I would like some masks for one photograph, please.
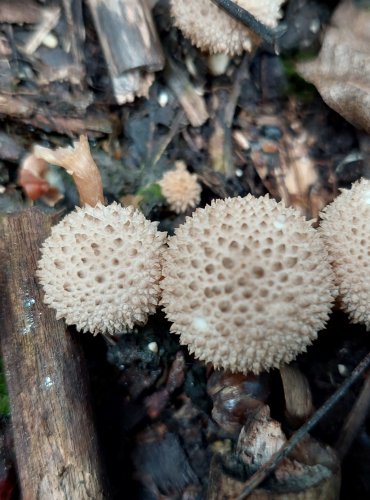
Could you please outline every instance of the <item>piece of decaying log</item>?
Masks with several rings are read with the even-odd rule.
[[[85,40],[85,28],[83,18],[82,0],[63,0],[64,13],[66,21],[70,43],[70,49],[74,62],[80,69],[82,75],[85,76],[84,58],[85,59],[83,48],[83,44]]]
[[[151,72],[162,70],[164,63],[164,57],[152,18],[150,9],[146,0],[88,0],[100,41],[111,77],[115,98],[119,104],[132,101],[137,96],[146,95],[153,80]]]
[[[73,137],[77,135],[89,133],[89,136],[98,136],[102,134],[108,134],[112,133],[112,125],[110,117],[93,111],[88,111],[82,116],[75,107],[75,115],[69,116],[64,116],[57,110],[54,112],[51,105],[42,106],[37,102],[37,98],[34,99],[27,97],[5,95],[0,93],[0,118],[10,117],[37,128],[48,131],[52,130]],[[71,106],[75,105],[72,100]]]
[[[15,2],[12,0],[2,0],[0,3],[0,23],[23,24],[33,24],[38,22],[40,17],[42,14],[42,7],[34,1],[30,0],[18,0]]]
[[[204,98],[196,92],[185,71],[184,71],[168,56],[166,68],[164,74],[166,82],[179,101],[190,123],[194,127],[198,127],[204,124],[209,117]]]
[[[43,304],[42,292],[35,277],[40,245],[48,235],[53,221],[51,217],[34,208],[0,218],[0,313],[2,328],[0,341],[11,407],[17,465],[23,500],[56,500],[63,499],[84,500],[88,498],[99,499],[105,498],[101,468],[88,394],[87,376],[82,351],[77,339],[70,335],[63,322],[55,320],[55,313]]]

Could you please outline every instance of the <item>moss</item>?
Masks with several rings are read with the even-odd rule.
[[[143,199],[140,202],[140,207],[145,215],[148,215],[152,209],[156,206],[160,204],[164,201],[164,197],[163,197],[160,185],[156,183],[152,183],[154,184],[147,185],[139,189],[135,194],[139,196]]]
[[[301,52],[292,57],[282,57],[282,62],[287,83],[285,91],[287,95],[295,95],[306,102],[310,102],[318,95],[315,86],[303,79],[296,70],[296,63],[301,62],[308,61],[316,57],[316,54],[310,51],[305,52]]]
[[[8,416],[10,413],[9,401],[6,383],[5,376],[3,369],[2,359],[1,361],[0,359],[0,416]]]

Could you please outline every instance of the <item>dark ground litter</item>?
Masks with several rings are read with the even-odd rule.
[[[92,377],[92,387],[100,440],[115,499],[127,494],[131,498],[149,499],[162,498],[204,498],[208,480],[208,470],[212,453],[220,446],[230,446],[238,434],[238,430],[233,434],[234,424],[243,420],[237,409],[235,393],[218,405],[217,422],[224,421],[221,427],[211,418],[212,400],[207,393],[207,381],[213,369],[192,359],[173,337],[167,334],[169,325],[155,317],[140,331],[123,339],[116,346],[108,345],[101,339],[84,336],[84,343]],[[314,405],[317,409],[339,386],[356,365],[370,349],[370,342],[363,328],[351,325],[342,313],[334,312],[327,329],[307,352],[296,360],[296,364],[308,378],[312,392]],[[370,463],[369,458],[370,449],[369,422],[366,422],[343,464],[342,498],[368,498],[370,489],[369,476]],[[315,428],[311,435],[323,442],[334,445],[347,415],[355,401],[361,386],[360,380]],[[279,374],[275,369],[269,376],[270,395],[268,401],[273,417],[284,423],[284,398]],[[180,369],[180,385],[173,391],[165,392],[171,365],[180,357],[185,360]],[[157,342],[159,350],[155,356],[146,346],[153,341]],[[241,429],[238,423],[234,429]]]
[[[147,99],[141,99],[120,108],[114,104],[105,65],[87,8],[85,14],[87,30],[86,55],[90,105],[76,111],[77,90],[71,93],[68,84],[50,82],[48,96],[41,98],[34,84],[23,77],[22,84],[30,89],[45,108],[55,117],[66,111],[60,96],[67,96],[71,115],[86,119],[86,110],[95,117],[94,129],[89,129],[94,156],[102,172],[105,193],[110,201],[127,194],[144,194],[142,208],[146,216],[160,222],[160,229],[172,232],[185,218],[171,213],[152,186],[177,159],[184,159],[190,170],[197,173],[202,183],[201,207],[214,199],[251,193],[257,196],[267,193],[300,207],[311,218],[337,194],[339,188],[348,186],[366,172],[361,156],[361,146],[358,132],[324,104],[313,87],[300,80],[293,68],[294,60],[319,48],[320,34],[309,29],[311,23],[325,24],[337,2],[291,0],[284,16],[289,29],[282,41],[281,57],[261,48],[251,60],[248,56],[233,58],[225,75],[215,77],[210,74],[206,56],[201,54],[170,25],[167,1],[157,2],[155,16],[161,41],[167,54],[204,98],[210,117],[202,127],[190,126],[176,98],[169,89],[166,73],[159,73]],[[234,380],[237,396],[213,401],[207,391],[207,384],[213,372],[212,368],[194,360],[169,332],[169,324],[160,311],[145,326],[111,343],[100,337],[81,336],[90,370],[92,392],[98,432],[107,476],[111,484],[113,498],[151,499],[205,499],[210,462],[213,452],[221,447],[232,447],[240,425],[245,386]],[[363,327],[351,325],[345,315],[335,310],[326,329],[296,364],[308,379],[316,409],[328,398],[370,349],[370,338]],[[69,113],[63,126],[33,118],[28,121],[17,116],[2,116],[0,182],[7,189],[0,197],[0,211],[10,211],[29,204],[16,185],[19,160],[36,143],[53,146],[67,144],[66,134],[74,138],[77,132],[68,128]],[[342,498],[365,499],[370,497],[370,422],[368,418],[343,464]],[[361,380],[315,428],[312,434],[325,443],[335,444],[346,416],[354,404],[361,385]],[[4,417],[0,430],[0,499],[16,498],[12,450],[8,419]],[[289,174],[290,161],[297,162],[304,155],[309,155],[317,173],[313,189],[301,192],[287,188],[283,181]],[[276,370],[267,377],[270,388],[269,404],[273,416],[285,425],[283,389]],[[78,200],[69,176],[58,171],[57,176],[66,196],[56,207],[64,211],[71,209]],[[235,99],[231,126],[226,126],[231,94]],[[264,395],[266,378],[255,387]],[[164,107],[159,104],[163,92],[169,103]],[[217,405],[217,420],[211,414],[213,404]],[[22,29],[16,26],[15,37]]]

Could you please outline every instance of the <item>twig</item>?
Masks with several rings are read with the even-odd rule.
[[[274,29],[269,28],[259,21],[250,13],[230,0],[210,0],[232,17],[256,33],[266,43],[276,48],[277,39],[285,33],[286,29],[286,25],[281,25]]]
[[[45,8],[42,13],[39,24],[26,42],[24,46],[19,48],[26,54],[30,55],[34,53],[42,43],[48,33],[58,24],[61,12],[59,6],[54,8]]]
[[[190,123],[194,127],[201,127],[209,117],[205,101],[203,96],[199,95],[189,79],[187,73],[180,68],[167,53],[167,64],[164,72],[164,76],[168,85],[179,101]]]
[[[352,373],[337,390],[315,413],[289,440],[277,453],[246,482],[243,490],[236,500],[243,500],[249,496],[278,466],[284,458],[288,456],[294,448],[302,439],[321,419],[344,395],[347,391],[358,379],[370,365],[370,351],[361,362],[357,366]]]
[[[175,135],[178,131],[181,124],[185,118],[185,112],[181,109],[177,114],[174,119],[170,127],[168,134],[167,133],[162,141],[159,145],[155,153],[153,163],[152,161],[152,166],[155,166],[162,156]]]
[[[370,377],[368,373],[366,379],[359,396],[356,402],[346,420],[340,433],[340,436],[335,447],[340,458],[343,458],[349,450],[354,440],[368,413],[370,405]]]

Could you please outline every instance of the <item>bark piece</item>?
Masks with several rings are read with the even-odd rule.
[[[146,0],[90,0],[88,1],[110,74],[116,99],[119,104],[130,102],[137,96],[146,96],[153,79],[149,72],[162,70],[164,63],[164,58],[152,18],[150,9]]]
[[[293,452],[292,460],[288,460],[280,466],[276,479],[269,481],[266,485],[255,490],[248,496],[248,500],[338,500],[340,488],[340,466],[338,458],[330,447],[322,445],[313,439],[309,438]],[[226,464],[225,458],[220,455],[215,455],[212,460],[210,472],[210,479],[207,500],[232,500],[244,498],[242,492],[245,483],[236,477],[231,476]]]
[[[187,74],[168,57],[165,73],[165,77],[168,85],[179,101],[190,123],[194,127],[198,127],[204,124],[209,117],[204,98],[198,94],[196,90],[188,78]]]
[[[105,498],[97,445],[88,394],[87,377],[82,351],[77,339],[73,338],[65,328],[63,321],[56,321],[54,312],[43,304],[43,295],[35,277],[35,273],[41,242],[48,236],[53,219],[34,208],[19,213],[0,218],[0,261],[8,263],[0,268],[0,312],[2,320],[1,346],[11,406],[15,448],[20,485],[24,499],[30,500],[98,499]]]

